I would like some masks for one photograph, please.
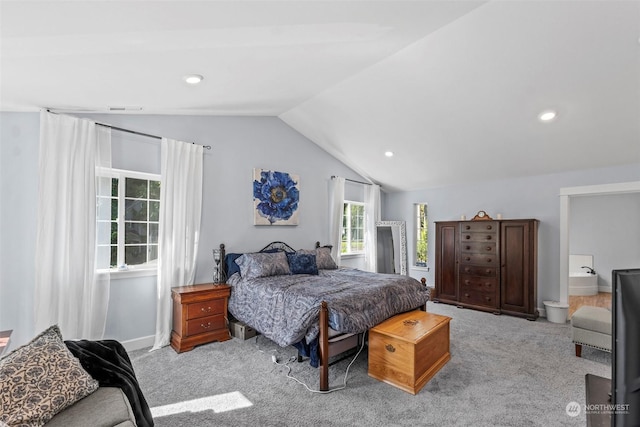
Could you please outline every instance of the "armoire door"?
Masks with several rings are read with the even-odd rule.
[[[507,220],[501,222],[500,238],[501,242],[501,308],[503,312],[531,318],[537,318],[536,300],[537,296],[536,287],[537,265],[537,220]]]
[[[437,300],[452,302],[458,302],[458,285],[457,274],[458,256],[457,252],[458,230],[458,222],[438,222],[436,225],[436,262],[435,281]]]

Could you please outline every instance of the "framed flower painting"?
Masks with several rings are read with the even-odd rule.
[[[253,169],[254,225],[298,225],[299,191],[299,176],[283,172],[261,169]]]

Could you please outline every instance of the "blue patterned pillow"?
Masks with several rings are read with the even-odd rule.
[[[315,254],[293,253],[287,253],[287,257],[291,274],[303,274],[318,275],[318,268],[316,262],[316,258]]]
[[[240,274],[245,279],[251,279],[261,277],[280,275],[289,275],[290,271],[286,256],[284,252],[277,252],[275,253],[255,253],[245,254],[236,259],[236,263],[240,268]]]

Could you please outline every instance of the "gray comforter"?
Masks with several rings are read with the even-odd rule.
[[[233,316],[251,326],[271,340],[284,347],[298,342],[305,338],[308,344],[318,336],[319,330],[318,320],[321,301],[327,301],[329,309],[329,327],[339,332],[350,333],[359,333],[364,332],[395,314],[417,308],[425,304],[429,298],[429,290],[416,280],[407,276],[372,273],[354,269],[342,268],[337,270],[320,270],[319,275],[283,275],[244,280],[238,274],[234,274],[228,281],[232,288],[229,304],[229,311]]]

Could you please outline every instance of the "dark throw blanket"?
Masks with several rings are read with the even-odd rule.
[[[102,340],[96,341],[80,340],[78,341],[65,341],[65,343],[74,356],[78,358],[84,368],[92,377],[98,381],[100,386],[121,388],[130,402],[138,427],[154,427],[154,422],[149,407],[140,388],[127,352],[119,342],[114,340]]]

